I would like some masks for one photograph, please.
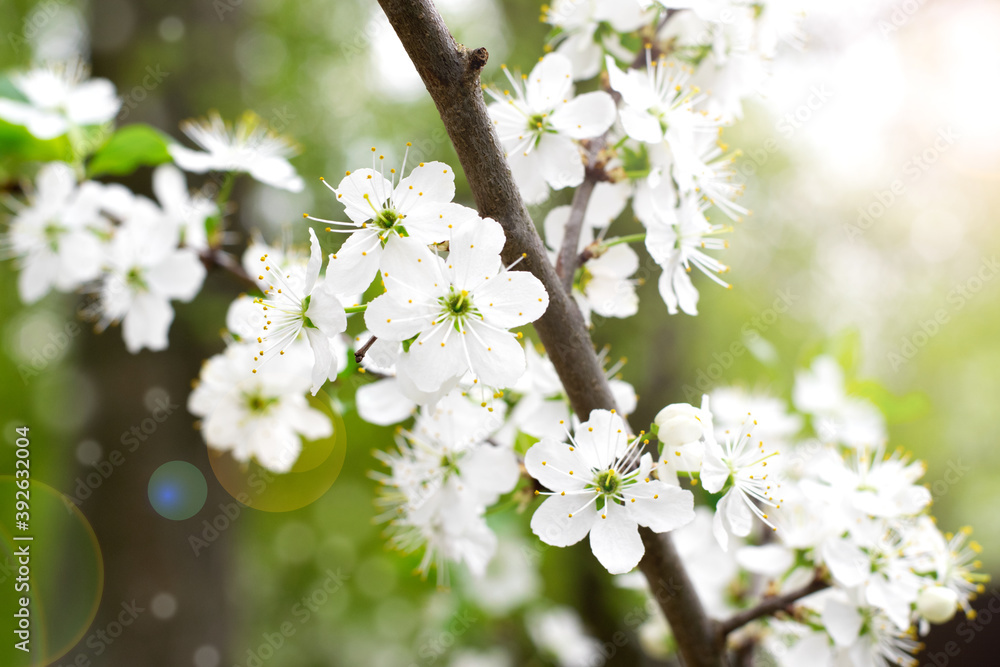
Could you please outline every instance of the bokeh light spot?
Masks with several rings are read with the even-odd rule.
[[[160,592],[153,597],[150,603],[150,608],[154,617],[161,620],[167,620],[173,617],[177,610],[178,606],[176,598],[172,594],[165,592]]]
[[[181,520],[188,519],[202,509],[207,498],[207,483],[204,476],[198,468],[185,461],[171,461],[160,466],[151,476],[148,487],[148,496],[153,509],[163,517],[173,520]]]

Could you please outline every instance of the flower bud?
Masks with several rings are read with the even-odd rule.
[[[952,619],[956,612],[958,597],[954,591],[941,586],[930,586],[921,591],[916,601],[918,613],[932,623],[939,624],[945,623]]]
[[[665,447],[674,447],[697,441],[701,438],[704,428],[709,424],[704,424],[698,417],[700,410],[686,403],[668,405],[656,415],[654,422],[658,428],[657,435]]]

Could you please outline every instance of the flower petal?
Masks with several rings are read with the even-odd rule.
[[[641,480],[624,490],[622,494],[626,500],[624,508],[632,520],[658,533],[665,532],[679,528],[693,521],[695,517],[693,506],[694,499],[691,492],[665,483],[659,480],[651,480],[647,483]]]
[[[545,179],[553,189],[557,190],[567,187],[573,187],[583,183],[585,171],[580,151],[576,144],[568,138],[557,135],[547,134],[542,137],[538,145],[533,152],[541,161],[541,168]]]
[[[512,449],[483,443],[479,445],[463,456],[458,465],[461,478],[466,487],[466,491],[474,502],[486,506],[493,505],[502,494],[510,492],[516,486],[519,476],[519,469],[517,458]]]
[[[553,495],[546,499],[538,508],[532,517],[530,524],[532,532],[543,542],[552,546],[565,547],[578,543],[587,535],[597,518],[596,510],[591,506],[585,506],[589,498],[578,495]]]
[[[551,125],[558,131],[574,139],[586,139],[601,135],[611,126],[616,117],[616,107],[614,101],[608,93],[601,91],[593,91],[579,96],[558,108],[551,117]]]
[[[863,623],[863,619],[854,606],[833,597],[828,597],[823,607],[821,617],[824,626],[838,647],[848,647],[854,644],[858,638]]]
[[[314,355],[314,363],[311,375],[311,392],[314,396],[330,376],[330,368],[333,363],[333,357],[329,339],[319,329],[310,327],[304,329]]]
[[[549,190],[545,172],[546,166],[544,159],[536,150],[528,153],[514,153],[507,156],[512,175],[526,204],[531,205],[540,204],[548,198]],[[581,174],[584,172],[581,164]]]
[[[590,532],[590,545],[596,558],[612,574],[624,574],[634,569],[641,559],[645,551],[636,523],[621,506],[610,502],[596,520]]]
[[[398,423],[410,417],[416,408],[416,404],[404,396],[400,389],[398,380],[394,378],[387,378],[359,387],[355,396],[356,407],[361,418],[370,423],[382,426],[386,426]]]
[[[531,71],[525,83],[526,99],[529,106],[536,112],[542,112],[553,109],[572,95],[573,82],[572,77],[572,64],[569,59],[559,53],[550,53],[542,58]]]
[[[81,125],[93,125],[103,123],[110,120],[117,114],[121,104],[121,100],[117,95],[113,84],[106,79],[100,78],[86,81],[74,87],[70,93],[66,102],[67,115],[74,124]]]
[[[310,242],[310,256],[307,264],[303,287],[304,296],[312,293],[314,287],[322,267],[322,255],[319,242],[314,229],[310,226],[309,230]]]
[[[160,295],[173,299],[184,301],[189,301],[197,295],[203,283],[206,273],[206,269],[198,257],[192,250],[180,249],[170,254],[160,262],[148,268],[145,273],[145,278],[151,290]]]
[[[659,120],[651,114],[631,106],[626,106],[621,110],[620,115],[622,126],[628,136],[636,140],[651,144],[657,144],[663,141],[664,133]]]
[[[525,468],[530,475],[545,487],[553,491],[576,490],[584,488],[587,483],[586,473],[589,473],[589,468],[577,449],[563,442],[550,438],[546,438],[535,444],[526,452],[524,459]],[[571,470],[574,474],[570,475]]]
[[[456,288],[462,290],[472,290],[497,275],[501,265],[500,253],[504,246],[506,239],[504,232],[499,223],[490,218],[480,219],[470,220],[453,230],[449,253],[446,263],[452,274],[452,281]]]
[[[313,291],[306,315],[312,322],[325,336],[330,337],[343,332],[346,328],[347,323],[346,316],[343,306],[332,290],[329,279],[324,279],[320,286]]]
[[[165,350],[168,345],[168,331],[174,316],[174,312],[167,299],[149,292],[138,294],[133,300],[130,308],[122,320],[122,333],[124,341],[129,352],[135,354],[145,347],[154,351]]]
[[[468,359],[471,364],[470,370],[474,376],[487,386],[500,388],[512,386],[524,372],[526,365],[524,351],[514,335],[508,331],[492,329],[474,321],[466,323],[465,331],[458,334],[467,351]]]
[[[392,183],[379,173],[369,168],[363,168],[351,172],[340,181],[338,187],[334,189],[338,199],[345,207],[345,212],[351,220],[358,224],[363,223],[373,218],[382,210],[392,191]]]
[[[417,389],[424,392],[436,392],[448,381],[465,373],[467,369],[466,358],[461,349],[462,342],[458,339],[461,335],[448,325],[440,325],[429,332],[425,332],[410,346],[409,351],[401,356],[397,364],[397,372],[401,375],[405,374]],[[376,327],[366,318],[370,329],[377,334]]]
[[[418,304],[436,303],[437,298],[447,293],[448,286],[445,279],[445,270],[439,257],[420,242],[412,239],[392,238],[381,255],[380,263],[382,280],[390,294],[399,302]]]
[[[368,288],[378,271],[383,249],[375,230],[367,229],[353,233],[336,253],[330,254],[327,268],[326,279],[337,294],[350,295],[361,293]]]
[[[364,316],[366,325],[379,340],[394,341],[400,342],[406,340],[431,327],[434,314],[425,304],[414,304],[402,303],[391,293],[386,293],[376,298],[368,304]]]
[[[455,177],[454,170],[448,165],[442,162],[435,161],[426,163],[421,163],[411,171],[409,175],[400,181],[393,192],[393,204],[399,214],[409,215],[412,209],[418,208],[427,203],[442,203],[451,202],[455,193]]]
[[[502,272],[486,282],[473,293],[474,305],[483,314],[483,321],[491,325],[507,329],[533,322],[543,315],[548,305],[548,295],[541,281],[531,274],[524,271],[513,270]]]

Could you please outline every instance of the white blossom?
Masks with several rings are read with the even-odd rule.
[[[37,68],[10,77],[13,85],[27,100],[23,101],[7,98],[0,98],[0,118],[14,124],[25,126],[30,133],[41,139],[50,139],[66,134],[72,127],[99,125],[114,119],[121,105],[121,101],[117,96],[113,84],[105,79],[90,79],[87,68],[65,64],[59,64],[54,66]]]
[[[263,297],[257,300],[266,316],[257,340],[260,348],[253,356],[255,370],[275,357],[283,355],[286,348],[304,333],[314,353],[311,390],[314,396],[329,377],[337,361],[331,340],[345,330],[347,322],[344,309],[329,279],[319,280],[322,258],[319,243],[314,231],[310,228],[311,249],[308,264],[301,279],[271,262],[266,253],[259,258],[260,267],[259,280],[269,280]]]
[[[37,175],[34,192],[28,205],[18,208],[3,242],[6,254],[16,257],[19,266],[18,289],[21,299],[26,303],[33,303],[55,288],[61,291],[69,291],[99,276],[104,256],[104,249],[97,232],[105,232],[110,225],[89,202],[88,188],[78,188],[73,168],[64,163],[56,162],[44,165]]]
[[[577,613],[569,607],[557,607],[531,612],[526,619],[526,626],[533,641],[540,651],[553,657],[558,667],[587,667],[600,658],[601,644],[593,637],[587,634]]]
[[[875,406],[866,399],[848,394],[843,371],[835,359],[826,355],[822,355],[813,360],[810,368],[796,372],[793,400],[795,405],[800,411],[815,416],[814,429],[823,440],[843,443],[852,447],[877,446],[885,440],[887,433],[884,419]]]
[[[471,372],[474,382],[497,388],[511,386],[525,369],[524,351],[509,329],[534,321],[543,314],[548,304],[548,296],[539,280],[527,272],[508,270],[502,266],[500,256],[505,237],[501,226],[490,218],[470,222],[453,231],[448,257],[444,260],[414,239],[400,239],[386,248],[382,261],[382,277],[388,291],[368,304],[364,319],[371,331],[381,339],[393,341],[411,341],[397,363],[397,373],[407,376],[420,391],[436,392],[446,383]]]
[[[627,318],[638,313],[638,297],[636,293],[636,282],[632,277],[639,267],[639,258],[635,251],[624,242],[608,247],[600,246],[596,255],[580,265],[573,281],[573,296],[586,321],[590,325],[592,311],[603,317]],[[546,241],[555,257],[562,245],[565,227],[569,217],[571,206],[561,206],[552,209],[546,217],[544,225]],[[581,229],[577,252],[581,252],[594,242],[594,231],[589,225],[584,224]]]
[[[496,101],[488,106],[509,161],[512,173],[526,203],[535,204],[545,201],[551,188],[557,190],[583,183],[585,172],[582,155],[573,140],[594,138],[602,134],[615,122],[616,110],[612,98],[602,90],[574,96],[572,66],[569,59],[557,53],[549,53],[520,82],[504,67],[514,94],[508,89],[501,93],[492,89],[486,89]]]
[[[379,503],[384,511],[380,519],[390,522],[390,545],[407,553],[424,548],[420,570],[424,575],[434,564],[441,584],[446,581],[446,562],[464,562],[475,575],[482,575],[496,547],[496,537],[483,521],[484,509],[514,488],[520,475],[513,450],[488,442],[488,437],[504,422],[502,413],[488,411],[455,390],[420,417],[411,431],[404,432],[397,442],[397,452],[376,454],[389,469],[388,473],[377,473],[373,475],[381,484]]]
[[[717,505],[714,528],[716,538],[723,549],[727,549],[730,535],[745,537],[750,534],[754,514],[769,527],[774,527],[766,512],[766,508],[780,506],[780,498],[777,502],[774,495],[780,485],[767,469],[768,461],[779,453],[768,449],[760,439],[755,445],[753,434],[756,422],[750,415],[738,431],[725,433],[725,443],[721,445],[712,437],[706,441],[700,481],[707,492],[716,493],[728,489]]]
[[[454,171],[442,162],[419,163],[405,178],[400,172],[398,182],[395,168],[390,170],[390,178],[386,178],[381,164],[385,157],[379,155],[379,169],[360,169],[347,173],[336,188],[327,185],[343,205],[350,222],[339,222],[306,216],[337,228],[327,227],[328,231],[350,234],[339,250],[331,256],[326,275],[341,293],[364,292],[378,272],[384,249],[402,238],[411,238],[425,245],[448,240],[452,229],[471,219],[479,219],[475,211],[451,202],[455,194]]]
[[[580,424],[569,444],[552,439],[545,439],[531,447],[525,457],[525,466],[529,474],[551,491],[545,492],[548,497],[536,511],[531,520],[532,531],[546,544],[564,547],[577,543],[589,534],[591,549],[604,567],[613,574],[627,572],[637,565],[645,551],[638,529],[640,524],[656,532],[666,532],[687,524],[694,518],[692,493],[651,477],[653,462],[649,453],[642,453],[644,437],[629,438],[622,417],[604,410],[595,410],[588,421]]]
[[[558,29],[559,33],[555,38],[556,52],[566,57],[572,62],[574,79],[583,80],[596,76],[601,70],[605,50],[621,53],[627,53],[620,40],[619,33],[629,33],[637,30],[651,21],[652,14],[644,11],[637,2],[622,2],[618,0],[554,0],[550,6],[543,6],[543,19]]]
[[[140,196],[125,196],[121,201],[107,203],[121,221],[107,247],[106,268],[97,306],[100,320],[97,328],[102,329],[112,323],[121,322],[124,341],[128,350],[134,354],[143,348],[155,351],[166,349],[168,343],[167,334],[174,316],[170,300],[190,301],[198,294],[207,272],[194,250],[178,247],[180,230],[152,201]]]
[[[269,470],[280,473],[289,472],[301,453],[303,442],[328,437],[333,433],[332,423],[324,413],[308,404],[305,394],[309,387],[310,353],[305,343],[301,341],[290,346],[283,357],[254,374],[248,373],[246,360],[253,352],[253,343],[232,343],[224,352],[209,359],[202,368],[197,386],[189,397],[188,409],[202,420],[201,430],[207,445],[213,449],[230,452],[237,461],[245,462],[252,459]]]
[[[264,120],[252,112],[245,112],[233,127],[228,124],[217,114],[213,113],[207,119],[191,120],[182,123],[181,130],[204,151],[193,150],[180,144],[171,144],[168,149],[176,164],[187,172],[201,173],[212,171],[229,172],[244,172],[262,183],[297,193],[304,188],[304,183],[288,160],[298,150],[290,140],[272,131]]]
[[[715,236],[729,229],[725,226],[709,224],[704,214],[705,206],[694,196],[687,195],[681,198],[679,207],[673,211],[673,218],[647,226],[646,246],[654,260],[663,268],[659,281],[659,291],[671,314],[676,314],[679,309],[689,315],[697,315],[698,293],[689,276],[693,265],[715,282],[727,288],[731,286],[717,276],[728,271],[728,267],[703,251],[709,249],[721,249],[727,247],[727,242]]]
[[[184,246],[201,251],[209,247],[206,224],[210,217],[219,213],[218,206],[210,199],[199,193],[191,194],[188,190],[184,174],[172,164],[162,164],[153,171],[153,190],[166,216],[181,226]]]

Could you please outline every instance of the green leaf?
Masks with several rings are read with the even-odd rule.
[[[0,97],[16,100],[22,102],[28,102],[28,98],[17,88],[7,75],[0,74]]]
[[[841,332],[831,341],[830,352],[836,359],[848,377],[855,373],[861,358],[862,343],[860,333],[856,328],[850,328]]]
[[[404,352],[408,352],[411,345],[417,338],[420,335],[418,334],[409,339],[402,341],[402,344]]]
[[[902,395],[896,395],[874,380],[867,380],[851,383],[848,388],[850,394],[870,400],[884,414],[889,425],[913,421],[924,416],[929,412],[931,404],[927,396],[918,392],[914,392]]]
[[[39,139],[30,133],[25,126],[16,125],[0,120],[0,183],[14,180],[23,175],[23,164],[30,162],[47,162],[61,160],[67,160],[70,156],[69,140],[64,136],[46,140]]]
[[[540,441],[540,439],[522,432],[518,432],[514,444],[514,451],[523,457],[531,446]]]
[[[93,177],[106,174],[121,175],[131,173],[138,167],[157,165],[171,160],[167,147],[169,141],[168,137],[152,127],[141,124],[133,124],[121,128],[97,152],[88,165],[88,176]]]

